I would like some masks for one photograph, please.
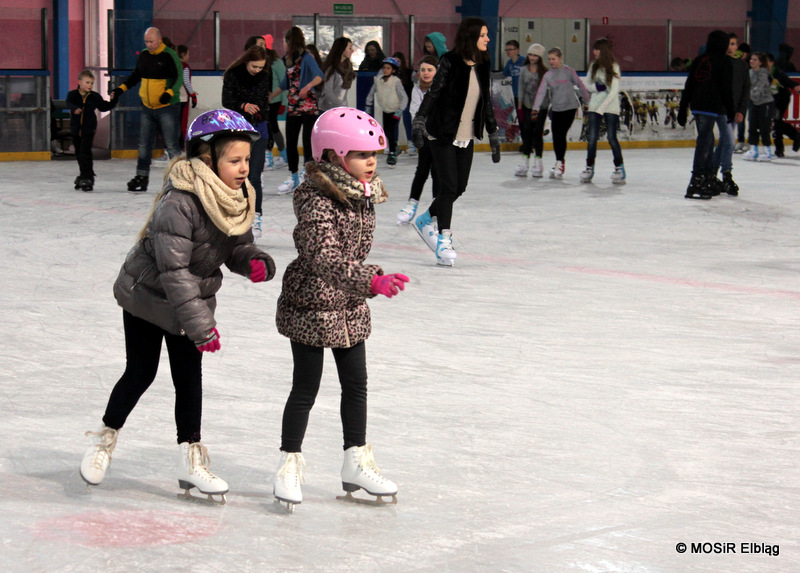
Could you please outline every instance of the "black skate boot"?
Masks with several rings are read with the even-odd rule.
[[[707,185],[709,191],[712,196],[717,196],[725,191],[723,183],[716,175],[716,173],[712,174],[708,174],[706,179]]]
[[[149,183],[149,177],[140,175],[137,174],[127,185],[130,192],[143,192],[147,191],[148,181]]]
[[[82,179],[80,175],[77,175],[74,181],[74,189],[76,190],[80,189]]]
[[[93,191],[93,183],[92,179],[88,178],[79,178],[76,182],[75,188],[85,191]]]
[[[730,196],[738,196],[739,186],[735,182],[732,177],[731,171],[723,171],[723,182],[724,191]]]
[[[397,153],[393,152],[390,152],[387,158],[387,164],[388,166],[393,168],[397,163]]]
[[[692,199],[699,199],[708,200],[712,198],[712,197],[707,180],[707,175],[703,173],[693,173],[692,178],[686,192],[685,198]]]

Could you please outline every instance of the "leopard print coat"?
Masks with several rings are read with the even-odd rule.
[[[282,291],[277,304],[276,324],[280,333],[294,341],[315,347],[347,348],[367,339],[371,332],[370,311],[365,299],[375,296],[370,291],[373,276],[384,274],[380,266],[364,262],[371,248],[375,226],[374,204],[386,201],[387,194],[380,179],[375,177],[371,184],[371,198],[366,200],[363,185],[341,168],[332,164],[309,162],[306,166],[306,180],[294,192],[294,210],[298,221],[293,234],[298,257],[288,265],[283,277]]]

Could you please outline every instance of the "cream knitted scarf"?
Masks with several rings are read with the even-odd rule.
[[[232,189],[223,183],[215,173],[198,157],[190,160],[178,160],[173,164],[169,173],[169,178],[175,188],[193,193],[199,198],[207,214],[214,224],[218,228],[228,236],[241,235],[251,228],[255,212],[254,208],[255,192],[249,181],[245,180],[248,197],[245,198],[243,189]]]

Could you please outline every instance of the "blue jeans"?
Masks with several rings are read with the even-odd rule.
[[[152,109],[142,105],[141,115],[137,166],[136,175],[149,176],[150,165],[156,130],[160,130],[170,159],[180,155],[181,151],[179,144],[180,116],[180,105],[175,104],[156,109]]]
[[[717,120],[717,115],[711,115],[700,113],[694,113],[695,122],[697,131],[696,145],[693,164],[693,172],[698,174],[703,173],[713,173],[714,153],[714,126]]]
[[[623,160],[620,145],[617,138],[617,133],[619,122],[619,116],[615,114],[611,114],[607,113],[602,115],[594,112],[588,112],[587,139],[588,144],[587,151],[587,165],[594,165],[601,121],[605,118],[606,126],[606,133],[608,141],[612,151],[614,165],[617,167],[623,164]]]
[[[728,121],[726,114],[720,114],[717,118],[716,123],[719,133],[719,142],[714,152],[713,162],[713,171],[716,175],[717,170],[721,168],[721,172],[732,171],[732,157],[735,144],[735,136],[736,124]]]

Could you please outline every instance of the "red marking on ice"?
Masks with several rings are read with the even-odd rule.
[[[627,278],[658,283],[729,292],[751,294],[771,294],[800,300],[800,292],[770,288],[741,286],[725,283],[714,283],[697,280],[620,271],[571,266],[562,266],[561,269],[565,271],[602,276]]]
[[[67,515],[44,520],[30,527],[33,534],[45,539],[65,542],[88,547],[137,547],[156,546],[188,542],[215,534],[219,528],[215,520],[180,513],[160,512],[146,510],[109,511],[87,512],[75,515]]]

